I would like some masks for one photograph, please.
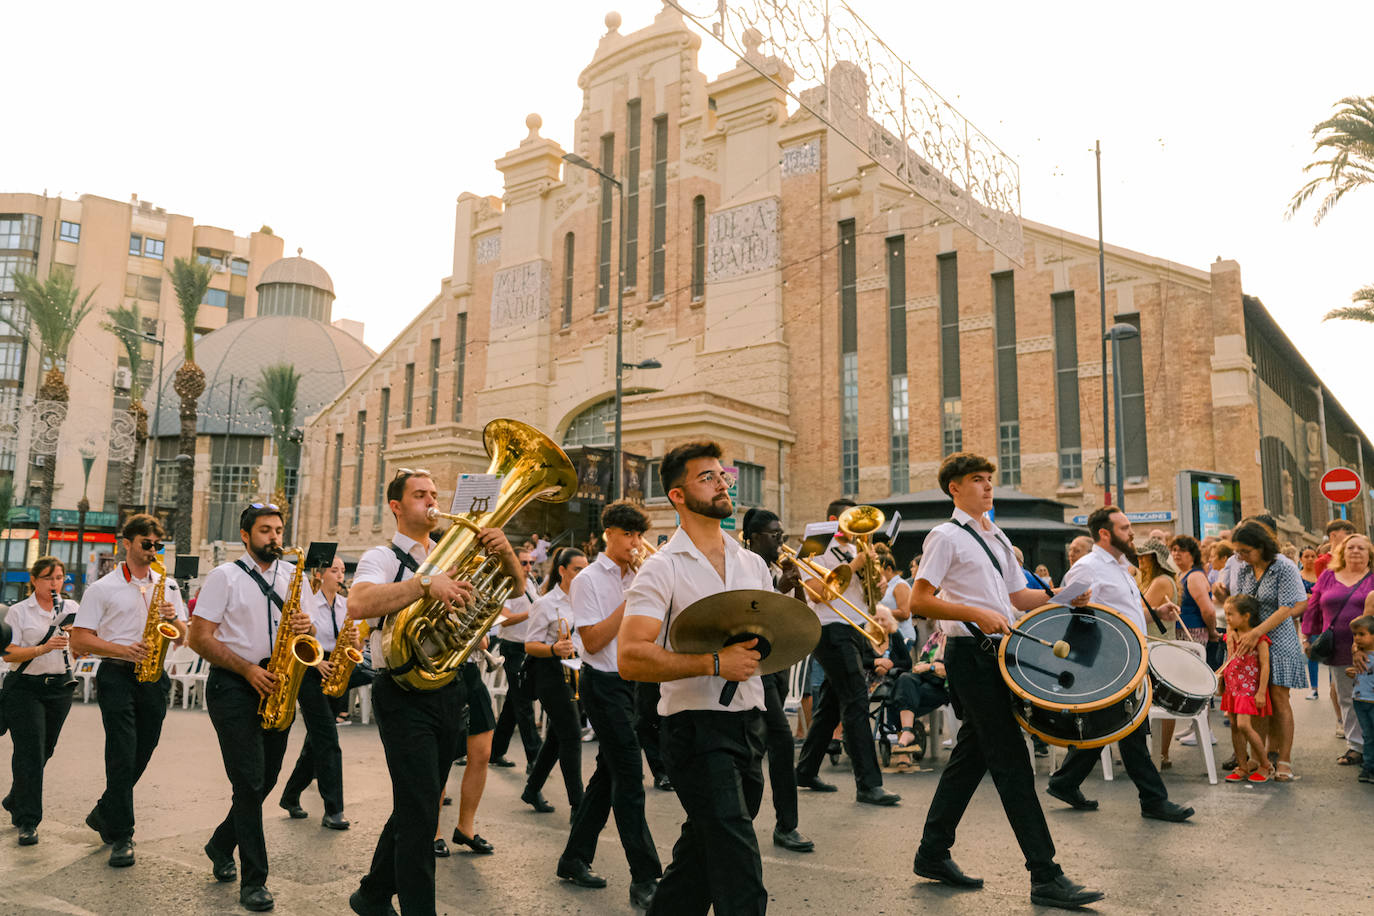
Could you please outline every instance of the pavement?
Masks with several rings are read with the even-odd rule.
[[[1193,822],[1177,825],[1140,819],[1133,786],[1117,764],[1115,781],[1104,783],[1098,769],[1083,786],[1086,794],[1102,802],[1098,812],[1077,812],[1041,794],[1061,862],[1070,877],[1108,894],[1091,912],[1124,914],[1205,912],[1214,914],[1370,912],[1374,905],[1367,865],[1374,785],[1357,784],[1355,769],[1333,765],[1342,749],[1328,701],[1306,702],[1295,693],[1298,740],[1293,762],[1302,780],[1288,785],[1208,785],[1199,749],[1174,746],[1174,767],[1164,774],[1173,800],[1198,808]],[[46,809],[38,846],[18,847],[13,827],[0,828],[0,916],[52,914],[238,914],[237,885],[215,883],[201,847],[229,807],[229,788],[210,721],[201,710],[170,710],[158,750],[136,792],[138,864],[121,870],[107,867],[108,851],[82,821],[103,787],[103,735],[97,707],[76,702],[46,773]],[[772,914],[904,914],[933,907],[947,914],[1031,913],[1027,874],[990,780],[985,780],[964,818],[954,856],[966,871],[987,879],[983,890],[963,893],[933,885],[911,874],[911,860],[945,753],[932,768],[887,775],[884,785],[904,796],[900,808],[882,809],[855,804],[848,764],[823,765],[821,776],[841,787],[833,794],[801,793],[801,831],[817,842],[814,854],[789,853],[771,845],[772,806],[768,797],[756,822]],[[602,835],[595,868],[610,881],[606,890],[579,889],[557,880],[553,871],[567,833],[567,805],[556,771],[544,792],[559,810],[541,816],[519,801],[524,767],[490,770],[477,830],[497,847],[494,856],[457,853],[436,863],[438,912],[450,914],[629,914],[628,872],[612,822]],[[294,822],[270,800],[264,815],[273,891],[279,914],[344,914],[390,808],[389,784],[375,725],[341,728],[349,831],[321,828],[322,804],[312,788],[303,802],[311,818]],[[682,816],[674,795],[647,788],[647,818],[665,866]],[[448,786],[456,802],[441,813],[445,836],[456,824],[459,769]],[[1229,755],[1229,738],[1215,713],[1218,763]],[[284,769],[291,767],[305,731],[295,724]],[[596,744],[585,744],[584,777],[591,775]],[[1043,791],[1049,762],[1037,760],[1037,782]],[[9,736],[0,740],[0,759],[9,759]],[[523,764],[517,740],[510,756]]]

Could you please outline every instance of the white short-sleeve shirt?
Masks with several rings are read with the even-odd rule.
[[[52,612],[46,611],[40,606],[35,596],[31,595],[10,607],[5,620],[12,630],[11,647],[35,647],[43,643],[50,629],[61,621],[67,613],[79,610],[76,601],[61,599],[54,604]],[[41,675],[60,674],[66,671],[70,663],[70,656],[66,650],[44,653],[32,659],[23,672],[27,675]],[[9,662],[10,671],[16,670],[24,662]]]
[[[347,597],[337,591],[332,605],[322,591],[315,596],[315,603],[311,617],[316,629],[316,637],[325,655],[332,652],[335,647],[338,635],[342,632],[347,621]]]
[[[626,597],[626,615],[648,617],[661,623],[659,642],[667,646],[667,630],[672,618],[699,599],[725,591],[745,589],[773,590],[773,580],[764,560],[721,532],[725,553],[726,578],[724,582],[684,530],[679,528],[670,540],[643,564]],[[718,701],[727,680],[714,676],[699,676],[663,682],[658,710],[662,717],[689,710],[736,712],[764,708],[764,689],[760,677],[754,676],[740,683],[728,706],[722,707]],[[575,589],[584,571],[574,582]]]
[[[542,643],[549,646],[558,641],[560,630],[560,622],[567,627],[581,653],[580,639],[575,632],[571,598],[559,585],[555,585],[551,590],[536,600],[532,606],[527,624],[526,641]]]
[[[528,619],[515,624],[503,625],[502,622],[507,615],[515,615],[528,612],[539,597],[531,576],[526,577],[525,594],[513,597],[505,602],[505,611],[497,621],[491,634],[499,639],[522,643],[529,639]]]
[[[1000,528],[984,518],[976,519],[956,507],[951,521],[937,526],[926,538],[917,577],[940,590],[939,597],[952,602],[987,609],[1003,614],[1011,624],[1019,617],[1008,596],[1027,587],[1010,542]],[[939,620],[939,628],[948,636],[972,636],[971,632],[961,620]],[[959,523],[969,524],[997,558],[1002,570],[1000,575],[986,553],[969,532],[960,528]]]
[[[603,551],[591,564],[578,573],[572,584],[571,599],[575,623],[578,628],[599,623],[610,617],[624,601],[626,592],[635,578],[635,572],[621,573],[620,567]],[[614,638],[598,652],[583,654],[583,663],[603,673],[618,673],[618,640]]]
[[[827,570],[849,563],[855,555],[855,545],[835,539],[826,550],[810,558],[811,562]],[[822,625],[839,624],[848,625],[842,616],[841,612],[862,625],[863,622],[847,604],[835,597],[828,606],[825,602],[812,602],[813,607]],[[866,608],[866,600],[860,575],[855,572],[842,596],[860,608]],[[803,566],[802,572],[805,579],[812,578]],[[832,608],[838,606],[839,612]]]
[[[134,578],[127,565],[121,562],[116,568],[99,579],[87,589],[83,597],[74,626],[92,630],[101,640],[120,645],[129,645],[141,642],[147,622],[149,607],[157,582],[162,577],[150,569],[144,578]],[[176,617],[183,621],[187,619],[186,610],[177,581],[167,578],[162,599],[176,608]]]
[[[1119,612],[1143,634],[1146,629],[1145,613],[1140,592],[1131,571],[1131,567],[1124,557],[1114,557],[1099,545],[1094,545],[1091,551],[1079,559],[1065,575],[1061,585],[1066,586],[1083,580],[1090,584],[1093,603],[1103,605]]]
[[[283,560],[275,560],[265,571],[246,551],[238,561],[221,564],[209,573],[197,599],[195,616],[217,625],[215,638],[244,660],[256,664],[270,657],[282,611],[260,588],[254,579],[240,566],[240,562],[256,571],[285,604],[296,566]],[[316,599],[308,584],[301,582],[301,605],[307,612],[315,606]]]
[[[367,550],[360,559],[355,571],[353,584],[364,583],[387,584],[412,579],[413,573],[407,568],[403,567],[401,561],[389,545],[380,545]],[[371,664],[379,670],[387,667],[382,648],[382,617],[367,618],[371,631],[369,638]],[[397,531],[391,542],[416,560],[417,566],[424,563],[431,548],[431,544],[423,544]]]

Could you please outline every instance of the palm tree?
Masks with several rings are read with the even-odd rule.
[[[211,266],[192,259],[177,257],[169,271],[184,326],[183,362],[174,375],[174,389],[180,398],[180,429],[178,456],[187,456],[187,460],[179,461],[174,539],[180,550],[192,552],[192,512],[197,423],[198,419],[198,400],[205,390],[205,375],[194,359],[195,328],[199,308],[207,292],[213,273]]]
[[[1374,97],[1343,97],[1335,114],[1314,126],[1312,134],[1316,141],[1313,152],[1330,157],[1313,161],[1304,167],[1304,173],[1318,172],[1290,200],[1285,216],[1290,219],[1317,190],[1328,184],[1332,186],[1314,213],[1314,225],[1318,224],[1346,194],[1361,187],[1374,185]]]
[[[82,299],[69,271],[52,271],[45,281],[40,282],[29,274],[17,274],[13,278],[18,296],[27,312],[27,320],[19,323],[9,318],[0,318],[22,335],[31,328],[38,338],[40,349],[40,367],[46,366],[47,370],[38,392],[39,400],[60,402],[64,408],[70,399],[63,369],[69,347],[78,327],[93,308],[91,300],[95,293],[94,289]],[[39,523],[39,555],[47,554],[53,494],[55,482],[56,442],[54,454],[44,462],[41,480]]]
[[[295,428],[298,388],[302,375],[290,363],[279,363],[264,367],[251,397],[250,406],[267,410],[277,459],[275,492],[272,500],[282,508],[284,521],[290,514],[285,495],[286,458]]]
[[[0,529],[8,529],[10,513],[14,505],[14,498],[15,492],[12,478],[0,479]],[[3,583],[8,570],[8,540],[3,540],[3,546],[0,550],[0,600],[3,600]]]
[[[1361,321],[1374,324],[1374,286],[1367,286],[1356,290],[1352,297],[1354,305],[1331,310],[1324,316],[1323,321],[1336,319]]]
[[[102,328],[114,334],[124,347],[131,376],[128,411],[135,433],[136,448],[131,460],[125,463],[121,473],[119,499],[120,505],[131,505],[134,501],[134,482],[136,469],[140,466],[148,434],[148,413],[142,401],[143,394],[142,373],[146,360],[143,352],[144,334],[139,306],[136,301],[127,306],[119,306],[109,311],[110,320],[102,324]]]

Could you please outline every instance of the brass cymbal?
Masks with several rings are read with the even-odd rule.
[[[718,651],[737,637],[749,634],[760,638],[760,647],[766,640],[768,651],[759,663],[759,675],[770,674],[788,668],[813,650],[821,634],[819,619],[806,604],[790,596],[771,591],[748,589],[721,592],[696,601],[673,619],[669,632],[669,641],[674,651],[684,653],[709,653]]]

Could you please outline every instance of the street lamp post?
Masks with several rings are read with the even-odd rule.
[[[88,492],[89,478],[97,454],[92,448],[82,447],[81,452],[84,478],[83,487],[83,494],[78,504],[78,521],[76,551],[74,559],[75,573],[75,597],[78,601],[83,597],[87,565],[84,556],[84,538],[86,518],[89,510]]]
[[[152,429],[148,435],[152,443],[148,453],[144,482],[147,489],[147,497],[145,501],[145,512],[152,514],[154,501],[153,478],[153,470],[157,464],[153,453],[157,446],[157,429],[163,390],[163,368],[165,364],[165,337],[166,333],[165,322],[163,322],[161,337],[145,334],[136,335],[142,339],[155,344],[159,347],[159,368]]]
[[[1112,351],[1112,379],[1114,394],[1116,453],[1116,484],[1117,494],[1116,507],[1124,512],[1124,430],[1122,422],[1122,401],[1119,347],[1120,341],[1137,337],[1139,332],[1134,326],[1122,321],[1113,325],[1104,336],[1104,340],[1110,340]]]

